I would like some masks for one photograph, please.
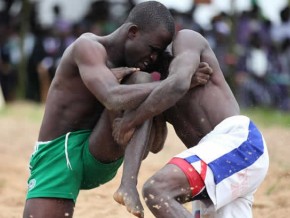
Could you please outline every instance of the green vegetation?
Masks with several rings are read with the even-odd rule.
[[[18,101],[11,103],[7,104],[2,108],[0,110],[0,119],[6,117],[13,117],[20,120],[19,121],[20,123],[23,119],[26,120],[34,122],[40,122],[42,118],[44,111],[44,106],[40,104],[22,101]]]
[[[245,110],[244,111],[243,109],[241,113],[250,117],[254,122],[263,127],[278,126],[287,127],[285,128],[290,128],[290,112],[285,112],[268,108],[261,108],[255,107],[253,108]]]

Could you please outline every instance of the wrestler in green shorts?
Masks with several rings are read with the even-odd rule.
[[[30,164],[30,170],[31,174],[28,180],[28,188],[27,199],[32,198],[44,197],[61,198],[73,199],[75,202],[80,189],[91,189],[99,186],[111,180],[116,174],[123,161],[123,158],[111,163],[107,164],[102,163],[96,160],[89,151],[89,138],[91,131],[89,130],[82,130],[80,131],[72,132],[48,142],[40,143],[36,146],[35,150],[31,157]]]

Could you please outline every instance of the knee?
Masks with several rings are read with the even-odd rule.
[[[154,184],[154,180],[151,178],[149,179],[144,183],[142,191],[143,193],[143,195],[149,195],[150,193],[154,193],[158,191],[157,189],[156,191],[156,185],[157,184],[153,185]]]
[[[152,82],[153,80],[151,74],[141,71],[137,71],[139,72],[136,72],[132,74],[127,78],[126,79],[124,82],[126,84],[136,84]]]
[[[147,205],[148,204],[153,204],[153,203],[158,201],[163,198],[166,194],[167,193],[165,188],[164,186],[164,182],[162,183],[158,180],[157,180],[152,177],[151,178],[147,180],[143,186],[142,191],[143,197]]]

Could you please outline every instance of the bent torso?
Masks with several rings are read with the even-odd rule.
[[[204,86],[200,86],[190,90],[175,106],[171,108],[165,113],[167,121],[171,123],[179,137],[187,147],[191,147],[197,144],[203,136],[213,130],[214,127],[227,117],[233,116],[239,114],[239,107],[233,95],[220,70],[218,69],[214,69],[214,73],[208,83]]]

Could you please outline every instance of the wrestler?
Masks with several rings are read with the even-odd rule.
[[[165,166],[148,179],[143,188],[143,195],[147,205],[155,217],[194,217],[194,215],[184,208],[182,204],[197,199],[204,199],[207,204],[206,210],[200,212],[205,214],[210,211],[211,215],[215,217],[252,217],[253,195],[266,176],[269,164],[269,159],[265,141],[261,133],[254,123],[247,117],[240,114],[239,106],[223,75],[216,58],[206,39],[196,32],[191,30],[182,30],[177,35],[172,46],[173,59],[170,64],[167,78],[163,80],[159,86],[155,88],[149,96],[136,110],[132,110],[123,117],[115,121],[114,130],[115,139],[121,144],[126,144],[130,137],[128,133],[146,120],[157,115],[163,113],[165,120],[172,124],[177,134],[187,148],[184,152],[178,154]],[[212,67],[213,73],[205,85],[190,89],[190,81],[201,61],[206,62]]]

